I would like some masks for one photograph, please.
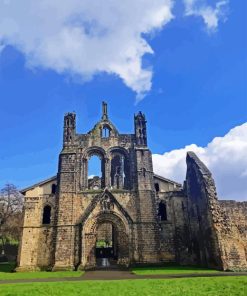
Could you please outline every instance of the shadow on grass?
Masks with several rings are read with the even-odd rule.
[[[15,266],[16,268],[16,263],[14,262],[1,262],[0,265],[0,273],[10,273],[14,272]]]
[[[83,275],[85,273],[82,271],[58,271],[54,272],[48,271],[39,271],[15,272],[14,270],[16,266],[15,262],[9,262],[7,263],[0,263],[0,281],[5,280],[26,279],[36,279],[53,278],[78,277]]]

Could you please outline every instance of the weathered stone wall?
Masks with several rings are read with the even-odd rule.
[[[213,267],[218,267],[222,268],[222,261],[218,237],[215,223],[218,219],[219,213],[219,206],[218,204],[216,190],[214,181],[210,172],[207,168],[193,152],[188,152],[186,160],[187,161],[186,190],[188,198],[189,228],[191,242],[190,247],[191,258],[194,263],[204,266]]]
[[[218,225],[219,236],[221,245],[224,269],[235,270],[247,270],[247,202],[225,201],[219,201],[221,209],[221,214],[223,218],[222,223]]]
[[[246,250],[246,234],[247,230],[246,223],[246,203],[240,203],[232,201],[218,201],[214,181],[210,172],[194,153],[189,152],[187,156],[187,168],[186,188],[187,192],[191,239],[193,244],[191,246],[194,257],[197,264],[220,268],[226,270],[243,270],[247,269]]]
[[[50,269],[54,262],[53,255],[54,257],[54,230],[56,207],[56,195],[52,193],[52,185],[57,183],[53,180],[43,185],[37,186],[29,191],[27,193],[25,197],[24,217],[23,224],[23,231],[19,251],[19,266],[18,270],[27,270]],[[43,211],[46,205],[51,206],[51,220],[49,225],[42,225]]]
[[[176,262],[182,264],[188,264],[188,247],[189,243],[188,222],[188,215],[186,206],[187,204],[187,198],[182,190],[178,191],[162,192],[156,193],[157,213],[159,215],[159,207],[160,201],[166,205],[166,209],[167,219],[164,221],[159,220],[160,234],[160,260],[166,262],[164,261]]]
[[[51,270],[53,266],[54,262],[54,226],[49,226],[45,227],[41,227],[39,230],[38,240],[37,261],[37,265],[40,269],[47,270]]]
[[[234,225],[235,224],[243,240],[247,240],[247,201],[243,202],[239,202],[232,200],[219,200],[220,205],[227,216],[231,221]]]
[[[112,242],[113,230],[113,225],[111,223],[107,222],[104,223],[98,226],[97,231],[97,241],[101,241],[107,243],[105,244],[110,244],[108,243]]]
[[[154,186],[153,177],[153,170],[151,154],[150,150],[144,147],[136,148],[136,163],[137,179],[136,184],[138,191],[135,199],[136,219],[134,227],[137,239],[138,240],[137,251],[135,255],[135,261],[138,263],[143,263],[147,262],[152,263],[157,263],[159,260],[159,254],[157,251],[159,248],[159,232],[156,207]]]

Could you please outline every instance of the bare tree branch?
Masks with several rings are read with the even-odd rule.
[[[10,239],[18,240],[19,238],[22,215],[24,197],[18,190],[16,186],[8,183],[5,187],[0,190],[0,240],[2,243],[2,250],[3,250],[2,254],[4,254],[4,250],[5,248],[6,242]]]

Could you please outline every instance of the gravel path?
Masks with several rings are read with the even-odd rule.
[[[178,274],[144,275],[138,275],[134,274],[130,271],[122,270],[97,270],[93,271],[86,271],[82,276],[78,277],[53,278],[37,279],[26,279],[4,280],[0,280],[0,284],[11,284],[24,283],[47,282],[74,282],[92,280],[128,280],[133,279],[131,280],[140,279],[165,279],[188,278],[204,277],[235,276],[247,276],[247,272],[225,272],[211,273],[205,274],[207,273],[187,274]]]

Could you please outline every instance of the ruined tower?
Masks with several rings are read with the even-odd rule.
[[[101,118],[88,133],[78,133],[76,126],[76,113],[68,113],[64,115],[63,144],[59,159],[57,175],[20,191],[25,195],[25,208],[23,230],[19,253],[18,270],[58,270],[94,268],[102,264],[103,258],[108,260],[110,265],[122,265],[153,264],[171,262],[182,264],[191,264],[226,269],[243,268],[247,267],[246,256],[246,204],[242,203],[235,205],[238,209],[238,215],[243,218],[238,222],[234,219],[226,219],[225,211],[234,218],[235,212],[231,214],[229,203],[218,202],[214,181],[210,172],[194,153],[188,153],[186,182],[182,185],[176,182],[157,175],[153,173],[152,155],[147,143],[147,122],[144,114],[140,112],[134,116],[134,134],[121,134],[110,120],[107,108],[107,104],[103,101]],[[89,176],[89,162],[95,156],[100,164],[100,173],[96,176]]]

